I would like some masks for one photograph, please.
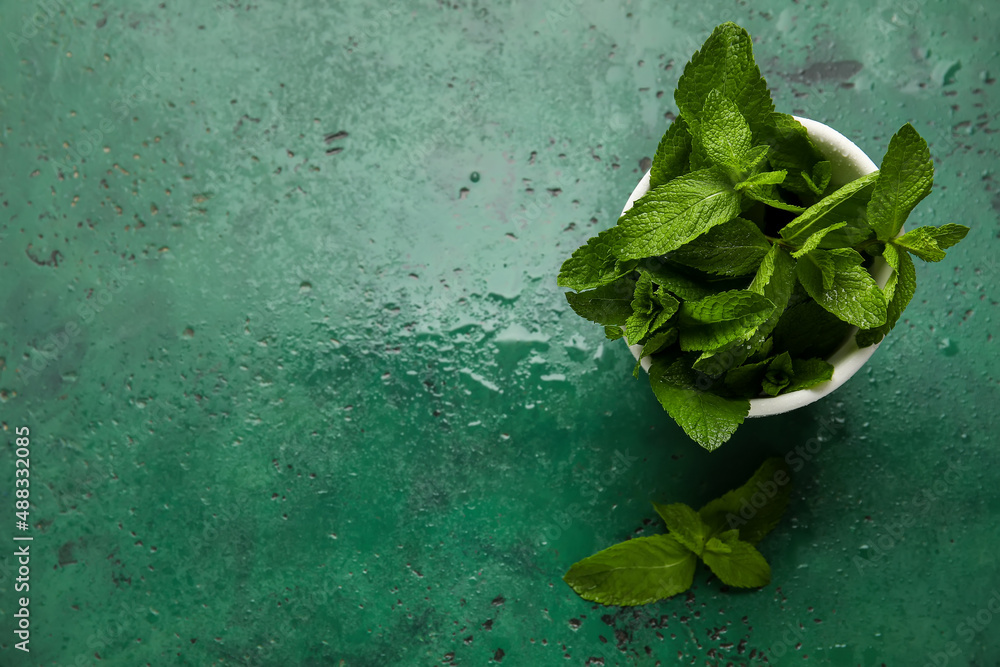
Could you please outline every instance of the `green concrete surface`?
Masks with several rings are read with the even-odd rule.
[[[0,666],[68,665],[431,666],[677,665],[1000,665],[998,359],[994,320],[998,299],[998,15],[994,3],[917,0],[861,2],[603,1],[290,2],[1,0],[0,10],[0,544]],[[908,224],[962,223],[973,231],[941,264],[918,264],[918,292],[902,322],[859,374],[829,398],[791,414],[752,421],[711,455],[686,439],[632,372],[627,348],[571,312],[554,280],[560,262],[591,234],[612,225],[664,129],[680,67],[716,25],[729,19],[749,29],[779,109],[830,123],[879,160],[893,131],[910,120],[930,142],[937,169],[934,191]],[[728,591],[701,569],[689,594],[636,609],[604,608],[580,600],[560,579],[571,563],[617,541],[663,530],[648,501],[700,503],[743,481],[763,458],[800,448],[792,503],[780,526],[760,545],[774,571],[773,584],[755,591]],[[18,602],[15,536],[30,536],[30,654],[15,649]],[[15,428],[30,427],[30,529],[15,529]]]

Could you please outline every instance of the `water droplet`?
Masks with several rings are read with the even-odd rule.
[[[312,287],[311,283],[307,281],[303,281],[300,285],[300,293],[307,293],[311,291]]]
[[[479,181],[480,179],[480,175],[479,173],[474,171],[470,174],[470,178],[471,182],[475,183]]]

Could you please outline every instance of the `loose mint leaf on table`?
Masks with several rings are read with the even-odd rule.
[[[872,172],[853,181],[843,186],[807,209],[780,230],[779,234],[790,243],[798,245],[804,242],[809,236],[831,224],[827,217],[830,212],[840,204],[848,200],[857,193],[876,182],[879,172]]]
[[[886,245],[883,251],[883,257],[893,270],[886,284],[884,291],[885,297],[888,301],[886,322],[882,325],[857,332],[856,341],[859,347],[865,347],[880,342],[885,335],[893,328],[914,294],[916,285],[916,274],[914,264],[908,253],[903,250],[899,250],[891,243]]]
[[[867,270],[862,266],[863,258],[857,251],[850,249],[817,250],[808,253],[798,260],[796,267],[797,276],[808,294],[820,305],[844,321],[862,328],[878,327],[886,323],[887,305],[884,294]],[[833,270],[830,278],[829,268],[832,263]]]
[[[793,358],[827,358],[842,345],[852,330],[852,325],[844,322],[811,299],[789,307],[781,316],[773,332],[775,349],[787,350]]]
[[[896,236],[912,209],[931,191],[934,170],[927,143],[908,122],[891,139],[880,169],[880,175],[868,206],[869,223],[880,240],[886,241]]]
[[[678,317],[679,337],[681,349],[685,351],[700,350],[714,350],[742,337],[748,336],[774,312],[775,306],[771,301],[759,294],[748,290],[734,290],[709,296],[696,301],[686,301],[681,304]]]
[[[659,143],[650,168],[650,190],[668,182],[688,171],[690,156],[692,148],[692,138],[687,125],[683,117],[679,117],[670,125]]]
[[[667,412],[690,437],[710,452],[729,439],[749,412],[749,401],[744,399],[728,399],[711,393],[699,385],[698,374],[689,367],[689,362],[682,358],[668,362],[655,358],[649,373],[650,383],[654,394]]]
[[[656,511],[664,521],[671,535],[679,542],[696,554],[700,555],[711,533],[710,529],[703,521],[699,514],[689,506],[679,503],[667,505],[659,504],[654,502],[653,505]]]
[[[767,585],[771,579],[771,569],[761,553],[752,545],[735,537],[736,530],[721,534],[709,542],[701,555],[702,559],[723,584],[743,588],[753,588]]]
[[[737,528],[740,540],[756,545],[776,526],[788,505],[791,489],[789,468],[781,458],[770,458],[765,461],[745,484],[704,505],[699,511],[700,516],[715,534]]]
[[[715,274],[731,276],[743,275],[756,271],[761,261],[770,249],[771,245],[755,223],[740,218],[736,218],[728,222],[712,228],[707,232],[668,254],[669,259],[684,265]]]
[[[573,565],[564,577],[564,581],[584,599],[607,605],[643,605],[683,592],[692,585],[697,556],[670,535],[635,538],[608,548]]]
[[[923,260],[936,262],[942,260],[947,255],[944,251],[964,238],[970,229],[961,225],[950,223],[939,227],[926,226],[914,229],[891,241],[892,243],[905,249]]]
[[[566,292],[566,299],[573,310],[582,317],[596,323],[604,325],[624,325],[632,314],[633,293],[636,286],[636,281],[627,276],[612,283],[598,287],[592,290],[577,293],[571,292]]]
[[[611,252],[612,240],[617,233],[617,228],[612,228],[602,232],[588,240],[586,244],[577,249],[563,264],[557,280],[557,285],[577,290],[586,290],[610,283],[634,270],[635,263],[619,261]]]
[[[666,534],[632,539],[604,550],[573,565],[563,578],[583,599],[607,605],[642,605],[675,595],[688,589],[693,582],[694,570],[699,556],[725,585],[748,588],[766,585],[770,580],[770,567],[754,547],[777,523],[787,504],[790,486],[787,468],[780,459],[769,459],[758,469],[753,478],[744,485],[707,504],[697,512],[685,504],[653,505],[670,532]]]
[[[635,203],[619,220],[612,248],[614,255],[621,260],[640,259],[665,254],[693,240],[713,227],[733,219],[740,213],[740,198],[733,188],[729,177],[720,168],[708,168],[681,176],[649,192]]]
[[[720,166],[730,167],[735,170],[740,170],[743,166],[748,153],[751,148],[752,136],[749,126],[734,103],[718,90],[713,88],[709,93],[702,108],[697,132],[694,136],[694,150],[700,155],[704,155],[710,163]]]
[[[715,88],[735,104],[756,137],[768,120],[774,108],[769,89],[753,59],[752,39],[744,29],[733,23],[726,23],[717,27],[699,50],[694,54],[681,75],[675,93],[675,103],[694,133],[698,133],[698,127],[708,96]]]

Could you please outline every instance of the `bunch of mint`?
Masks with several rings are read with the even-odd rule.
[[[613,546],[574,564],[564,576],[564,581],[584,599],[607,605],[629,606],[646,604],[684,592],[691,586],[698,558],[702,560],[725,585],[744,588],[760,587],[770,583],[771,568],[755,546],[777,525],[788,504],[791,487],[788,467],[781,458],[766,460],[746,484],[710,502],[697,511],[684,504],[653,505],[669,530],[666,534],[632,539]]]
[[[710,451],[729,439],[749,412],[749,399],[799,391],[832,379],[832,366],[824,360],[852,334],[861,348],[879,342],[894,326],[915,291],[915,269],[910,255],[936,262],[969,231],[962,224],[922,227],[899,235],[908,214],[931,190],[934,169],[926,143],[911,125],[905,125],[892,137],[880,170],[836,188],[831,182],[832,166],[812,143],[804,127],[789,115],[775,112],[770,92],[753,58],[751,38],[743,28],[728,22],[718,27],[686,66],[673,96],[680,113],[661,139],[650,168],[650,189],[611,228],[590,239],[562,265],[557,284],[577,291],[565,294],[576,314],[604,326],[607,337],[642,346],[640,360],[650,356],[649,382],[661,405],[691,438]],[[893,268],[887,284],[881,289],[868,270],[879,255]]]

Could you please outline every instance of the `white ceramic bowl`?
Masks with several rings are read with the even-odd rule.
[[[849,380],[868,360],[877,348],[877,344],[860,349],[855,341],[856,327],[849,337],[827,360],[834,368],[831,380],[813,387],[773,397],[751,399],[748,417],[761,417],[784,413],[810,404],[829,394]],[[876,164],[856,145],[837,131],[817,121],[795,117],[806,129],[812,141],[831,163],[832,169],[831,183],[837,187],[877,170]],[[878,284],[884,287],[891,273],[891,269],[881,258],[877,258],[870,271]],[[623,210],[623,214],[631,208],[634,202],[649,190],[650,176],[648,170],[630,196]],[[642,349],[640,345],[633,345],[629,349],[637,360]],[[642,368],[648,372],[652,360],[648,357],[642,361]]]

